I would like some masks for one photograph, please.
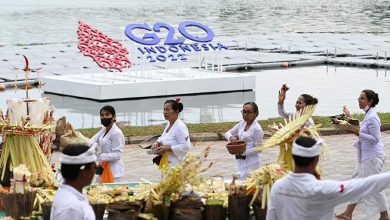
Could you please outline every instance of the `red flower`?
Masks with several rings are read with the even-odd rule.
[[[176,98],[174,99],[178,102],[181,102],[181,98]]]
[[[340,193],[342,193],[343,192],[345,188],[343,184],[341,184],[340,187]]]

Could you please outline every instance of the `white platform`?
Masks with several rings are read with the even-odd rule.
[[[187,68],[185,69],[171,69],[140,71],[131,71],[122,73],[114,72],[87,74],[80,74],[57,76],[49,76],[43,77],[43,81],[47,83],[43,88],[44,92],[77,97],[98,100],[131,99],[137,98],[169,96],[181,95],[242,91],[255,90],[255,76],[251,75],[208,71]]]

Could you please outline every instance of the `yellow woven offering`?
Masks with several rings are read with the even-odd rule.
[[[195,155],[188,153],[183,161],[178,165],[174,167],[170,168],[166,166],[163,167],[162,172],[163,178],[161,182],[154,184],[152,184],[147,187],[141,192],[138,193],[136,197],[141,198],[147,200],[146,209],[147,211],[151,211],[152,206],[153,202],[165,202],[164,199],[169,198],[173,200],[179,198],[181,194],[186,188],[188,186],[197,186],[204,182],[204,177],[201,177],[198,175],[206,171],[212,166],[212,162],[205,166],[204,167],[204,163],[206,163],[206,159],[210,150],[210,147],[207,147],[201,154]]]
[[[281,178],[285,175],[285,173],[279,164],[269,164],[267,165],[262,167],[258,169],[253,171],[251,174],[253,177],[254,181],[251,182],[247,187],[248,194],[254,191],[251,189],[255,189],[255,191],[253,195],[253,197],[249,205],[251,207],[257,197],[258,193],[262,190],[262,193],[261,208],[264,209],[270,197],[270,193],[272,186],[276,180],[280,179]]]
[[[285,119],[285,126],[279,129],[267,140],[266,140],[264,144],[256,147],[256,150],[259,151],[275,146],[280,145],[286,143],[293,142],[297,137],[303,133],[305,123],[307,122],[314,112],[316,107],[316,105],[309,105],[311,106],[306,106],[304,109],[299,112],[295,114],[288,120]]]
[[[277,130],[263,145],[255,147],[257,151],[259,151],[272,147],[279,145],[280,150],[279,152],[278,163],[282,167],[284,171],[290,171],[294,169],[294,164],[292,154],[292,145],[294,140],[299,136],[304,134],[312,137],[318,140],[319,136],[317,131],[317,127],[312,127],[306,128],[305,124],[309,119],[315,111],[316,105],[310,105],[290,117],[289,120],[285,120],[285,126],[279,125]]]

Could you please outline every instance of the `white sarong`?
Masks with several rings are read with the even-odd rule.
[[[382,172],[382,168],[386,159],[385,155],[380,154],[363,161],[357,164],[352,176],[352,178],[362,178],[381,173]],[[361,199],[349,201],[350,204],[360,204],[364,203],[367,212],[371,214],[372,213],[378,213],[383,212],[388,210],[388,207],[386,197],[384,191],[372,194],[368,197]]]

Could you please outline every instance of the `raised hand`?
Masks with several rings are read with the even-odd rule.
[[[347,107],[347,106],[344,105],[343,108],[343,112],[347,118],[352,119],[352,116],[350,112]]]
[[[286,96],[286,91],[284,90],[279,90],[278,101],[279,104],[283,104],[285,100]]]

